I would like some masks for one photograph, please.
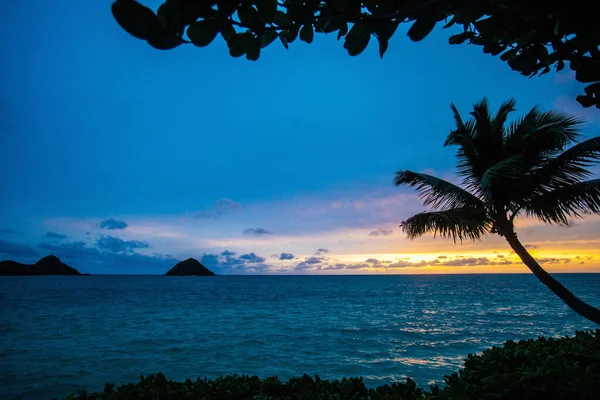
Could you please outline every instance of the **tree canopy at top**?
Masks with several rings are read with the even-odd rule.
[[[298,38],[307,43],[312,43],[315,33],[336,33],[349,55],[356,56],[363,52],[373,37],[377,41],[381,58],[387,50],[389,40],[401,23],[409,23],[408,37],[414,41],[422,41],[440,22],[445,29],[458,24],[464,30],[449,37],[449,44],[467,43],[482,46],[484,53],[498,56],[514,70],[526,76],[542,75],[554,68],[559,72],[567,64],[574,71],[577,81],[588,84],[584,94],[577,96],[577,101],[585,107],[600,107],[600,19],[597,14],[595,2],[587,0],[555,1],[505,0],[207,0],[166,0],[155,12],[134,0],[116,0],[112,6],[112,13],[118,23],[132,36],[145,40],[154,48],[168,50],[188,42],[200,47],[208,46],[219,33],[227,43],[231,56],[259,60],[261,49],[278,40],[286,48]]]

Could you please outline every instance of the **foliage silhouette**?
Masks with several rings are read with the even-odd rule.
[[[227,43],[231,56],[257,60],[262,49],[278,39],[285,48],[299,37],[301,41],[312,43],[315,33],[336,33],[338,40],[344,38],[344,47],[351,57],[362,53],[374,37],[377,41],[381,58],[387,50],[389,41],[401,23],[411,23],[407,36],[414,41],[423,40],[440,22],[446,28],[457,25],[462,27],[462,32],[449,36],[449,43],[455,45],[466,42],[482,47],[485,53],[498,56],[514,70],[526,76],[542,75],[554,68],[560,72],[568,62],[579,82],[590,83],[576,100],[585,107],[600,106],[600,32],[595,3],[587,0],[574,0],[567,2],[526,2],[515,0],[430,0],[426,1],[412,0],[184,0],[165,0],[156,12],[133,0],[116,0],[112,6],[112,13],[117,22],[134,37],[145,40],[156,49],[167,50],[188,42],[200,47],[208,46],[220,33]]]
[[[522,214],[551,224],[568,225],[570,218],[578,218],[590,214],[600,214],[600,179],[589,179],[593,174],[586,168],[600,160],[600,136],[579,142],[581,121],[556,111],[542,111],[535,107],[523,117],[511,123],[507,122],[509,114],[516,109],[512,99],[502,104],[495,115],[490,114],[486,98],[474,104],[470,120],[464,121],[455,106],[451,106],[454,114],[455,126],[446,139],[445,146],[457,146],[457,169],[464,188],[430,175],[400,169],[395,176],[394,185],[407,185],[416,189],[423,201],[433,211],[420,213],[402,222],[400,226],[410,239],[430,233],[455,240],[477,240],[488,233],[494,233],[504,237],[515,252],[534,274],[543,283],[575,311],[587,319],[600,325],[600,311],[577,298],[542,268],[519,241],[514,228],[514,219]]]
[[[361,378],[348,378],[332,381],[306,375],[283,382],[277,377],[260,378],[247,375],[236,375],[217,378],[213,380],[201,379],[176,382],[169,380],[161,373],[141,378],[140,382],[122,385],[106,384],[103,392],[91,393],[81,390],[75,395],[68,396],[67,400],[236,400],[288,400],[292,399],[385,400],[489,400],[535,399],[558,400],[566,399],[594,400],[600,397],[600,330],[589,332],[577,332],[574,337],[555,339],[538,338],[516,342],[507,341],[504,345],[485,350],[481,355],[469,355],[462,369],[444,378],[446,385],[442,388],[434,384],[428,390],[421,388],[411,379],[368,389]]]

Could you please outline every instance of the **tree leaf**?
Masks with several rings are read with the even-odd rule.
[[[187,35],[194,45],[201,47],[208,46],[215,38],[219,31],[218,22],[213,19],[208,20],[203,20],[195,22],[188,27],[187,31]]]
[[[338,41],[344,36],[348,33],[349,27],[348,29],[348,25],[345,21],[344,23],[338,32],[337,39]]]
[[[235,58],[238,58],[246,54],[246,44],[245,46],[246,34],[244,33],[237,33],[231,37],[227,42],[228,47],[230,55]]]
[[[467,31],[462,33],[450,36],[448,42],[452,45],[456,45],[464,43],[467,40],[475,36],[474,32]]]
[[[361,22],[355,23],[346,36],[344,46],[350,56],[354,56],[358,55],[364,51],[368,44],[370,40],[371,35],[365,24]]]
[[[248,35],[245,40],[246,52],[246,59],[253,61],[257,61],[259,59],[261,50],[261,40],[250,35]]]
[[[275,19],[277,12],[278,7],[277,0],[258,0],[256,3],[258,11],[263,20],[271,22]]]
[[[238,8],[237,13],[241,23],[254,31],[261,31],[264,27],[264,23],[260,16],[258,12],[255,8],[248,4],[244,4]]]
[[[233,25],[227,20],[223,21],[219,29],[220,32],[223,38],[227,41],[233,36],[237,33]]]
[[[432,31],[435,26],[437,22],[437,18],[434,16],[423,16],[415,21],[409,30],[407,34],[412,41],[417,42],[422,40]]]
[[[301,29],[299,33],[300,33],[300,39],[305,42],[311,44],[314,38],[314,33],[313,26],[310,24],[305,24]]]
[[[379,50],[380,58],[383,58],[384,55],[387,50],[389,42],[389,40],[384,38],[378,38],[379,46]]]
[[[261,37],[261,48],[265,48],[266,47],[279,37],[279,35],[274,31],[266,31]]]
[[[284,36],[288,43],[292,43],[298,37],[299,31],[299,26],[297,25],[291,25],[288,29],[281,32],[279,36]]]
[[[239,5],[239,1],[237,0],[219,0],[217,3],[217,8],[219,15],[223,18],[229,18],[237,9]]]
[[[162,28],[161,22],[157,15],[150,9],[133,0],[118,0],[113,3],[111,9],[113,16],[120,26],[131,35],[137,38],[146,40]]]
[[[275,17],[272,22],[273,22],[280,27],[285,28],[286,28],[292,25],[292,22],[285,12],[283,12],[278,10],[276,13]]]
[[[154,35],[147,39],[148,44],[154,48],[161,50],[169,50],[174,48],[182,44],[183,40],[178,36],[174,34],[170,34],[169,32],[164,31],[162,35]]]
[[[285,37],[281,35],[279,35],[279,38],[282,44],[285,48],[285,49],[289,49],[289,45],[287,39],[285,39]]]

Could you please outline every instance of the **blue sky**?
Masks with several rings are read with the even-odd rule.
[[[512,96],[518,100],[518,115],[537,104],[580,114],[588,120],[586,135],[600,134],[598,111],[581,109],[573,99],[582,89],[568,72],[530,79],[513,72],[497,58],[484,54],[478,46],[448,46],[449,30],[437,29],[421,43],[410,43],[401,26],[382,61],[373,42],[359,57],[349,57],[334,36],[317,35],[312,45],[295,41],[287,52],[277,41],[263,51],[259,62],[231,58],[221,37],[204,49],[186,46],[165,52],[156,50],[123,32],[110,14],[111,1],[9,2],[0,29],[0,48],[4,62],[0,64],[0,253],[0,257],[28,261],[56,251],[87,272],[118,273],[159,273],[174,260],[229,252],[262,256],[262,262],[243,262],[227,272],[286,272],[314,256],[316,249],[329,247],[328,264],[355,263],[367,254],[400,255],[417,252],[395,227],[420,206],[410,191],[396,189],[390,184],[395,170],[403,168],[451,176],[454,166],[454,150],[441,146],[452,124],[449,103],[454,102],[465,115],[473,102],[487,95],[493,107]],[[101,222],[112,219],[128,224],[125,229],[102,229]],[[106,240],[121,240],[120,247],[102,248]],[[291,253],[295,258],[281,261],[274,254]],[[224,255],[215,269],[230,267]],[[160,2],[147,0],[143,3],[155,10]],[[128,247],[127,242],[147,243],[146,247]],[[47,237],[49,231],[68,238]],[[392,231],[388,234],[370,235],[374,231]]]

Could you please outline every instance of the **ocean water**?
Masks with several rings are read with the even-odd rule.
[[[332,379],[348,376],[363,376],[369,387],[413,377],[421,386],[441,379],[460,366],[464,357],[509,339],[568,335],[594,326],[571,311],[531,275],[440,275],[435,276],[278,276],[218,277],[98,276],[64,277],[0,277],[0,400],[61,398],[79,389],[100,390],[106,381],[119,384],[138,380],[140,374],[163,372],[170,379],[209,377],[237,373],[288,378],[306,373]],[[600,274],[561,274],[556,277],[582,299],[600,307]]]

